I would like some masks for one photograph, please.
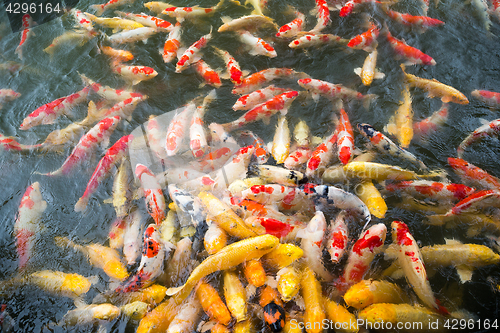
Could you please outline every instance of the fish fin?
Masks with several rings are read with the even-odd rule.
[[[320,97],[321,96],[317,93],[313,93],[313,92],[310,94],[313,99],[316,103],[319,101]]]
[[[362,69],[363,68],[359,67],[354,69],[354,73],[359,76],[361,76],[361,73]]]
[[[397,131],[397,127],[394,122],[394,117],[391,117],[389,121],[389,123],[384,126],[384,131],[391,135],[396,135]]]
[[[456,266],[457,272],[462,283],[464,283],[469,281],[472,279],[473,269],[470,267],[466,265],[458,265],[460,266]]]
[[[269,125],[270,123],[270,117],[266,117],[261,120],[263,121],[265,125]]]
[[[404,62],[404,65],[407,66],[411,66],[415,65],[415,63],[408,60]]]
[[[391,277],[391,278],[395,279],[399,279],[404,278],[405,275],[403,269],[399,268],[392,272]]]
[[[446,245],[460,245],[463,243],[458,240],[454,239],[449,239],[445,238],[445,241]]]
[[[81,212],[85,210],[87,206],[88,202],[88,198],[85,198],[81,197],[75,205],[74,209],[76,213],[77,212]]]
[[[383,79],[385,76],[385,74],[381,72],[379,72],[376,70],[374,75],[374,79]]]
[[[476,227],[471,227],[467,230],[466,235],[467,237],[472,238],[476,236],[480,233],[481,229],[482,228]]]
[[[103,13],[105,9],[102,5],[98,4],[94,5],[91,5],[90,8],[92,8],[95,12],[96,16],[101,16]]]
[[[483,118],[479,118],[479,121],[481,125],[485,125],[489,123],[489,121]]]
[[[427,221],[424,223],[431,225],[439,226],[444,225],[446,221],[445,220],[446,216],[444,215],[429,215],[431,216],[427,216]]]
[[[113,202],[113,198],[107,198],[109,199],[105,199],[103,202],[103,203],[108,204],[112,204]]]
[[[172,287],[167,289],[166,291],[166,295],[168,296],[172,296],[178,293],[183,289],[185,285],[183,285],[179,287]]]
[[[221,19],[223,23],[223,24],[227,24],[233,20],[231,17],[227,16],[222,16]]]
[[[386,247],[386,248],[384,252],[384,259],[387,260],[393,260],[397,258],[397,255],[399,251],[397,246],[395,246],[397,245],[393,243]]]
[[[448,103],[452,101],[452,98],[449,96],[443,96],[441,99],[442,102],[444,103]],[[428,95],[430,97],[434,97],[433,93],[432,96],[430,92]]]
[[[295,303],[300,309],[301,310],[305,310],[305,303],[304,299],[301,295],[297,294],[294,299]]]

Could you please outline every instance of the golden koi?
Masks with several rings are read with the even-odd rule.
[[[413,137],[413,112],[411,103],[412,99],[409,90],[408,84],[405,84],[402,94],[403,99],[399,107],[396,111],[394,116],[390,119],[384,130],[385,130],[390,134],[396,136],[399,142],[400,146],[407,149]]]
[[[408,303],[409,301],[407,294],[397,285],[388,281],[382,280],[381,281],[375,280],[363,280],[349,288],[343,297],[346,304],[359,310],[376,303],[393,303],[397,304],[402,303]]]
[[[383,79],[386,75],[376,70],[376,64],[378,53],[379,52],[375,49],[367,56],[365,60],[362,68],[355,68],[354,71],[361,79],[364,86],[370,86],[374,79]]]
[[[272,154],[277,164],[282,164],[288,156],[290,151],[290,132],[287,121],[286,116],[280,115],[274,136],[272,150]]]

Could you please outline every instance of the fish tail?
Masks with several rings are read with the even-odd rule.
[[[81,212],[85,210],[87,206],[88,202],[88,198],[81,197],[75,205],[75,212]]]
[[[58,246],[62,248],[71,247],[77,247],[77,244],[65,237],[57,236],[55,237],[54,238],[54,243]]]
[[[427,216],[427,221],[424,223],[431,225],[437,226],[441,226],[445,224],[445,215],[429,215],[431,216]]]
[[[95,11],[96,16],[101,16],[103,13],[105,9],[103,5],[101,4],[95,4],[97,5],[93,5],[89,6]]]
[[[425,178],[435,178],[444,179],[447,177],[447,173],[445,170],[441,169],[438,169],[436,170],[431,171],[427,174],[423,175],[419,175],[420,177]]]
[[[172,296],[177,294],[186,286],[184,285],[183,285],[179,287],[172,287],[167,289],[166,291],[166,295],[168,296]]]

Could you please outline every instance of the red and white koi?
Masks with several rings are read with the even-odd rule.
[[[243,130],[238,132],[239,139],[242,140],[245,146],[251,145],[255,148],[253,157],[254,156],[258,164],[265,164],[270,156],[270,153],[266,145],[262,139],[258,136],[252,132],[247,130]]]
[[[11,137],[7,137],[0,133],[0,151],[15,151],[24,152],[43,147],[42,146],[42,144],[32,145],[26,145],[18,143],[15,138]]]
[[[300,230],[305,229],[305,225],[299,222],[291,221],[294,219],[289,219],[285,221],[280,220],[268,217],[264,217],[250,216],[244,220],[246,226],[253,230],[256,234],[260,235],[269,234],[279,238],[283,242],[295,242],[297,235]]]
[[[78,25],[79,26],[84,29],[90,32],[94,31],[94,26],[93,28],[92,20],[83,12],[77,9],[72,8],[71,11]]]
[[[238,128],[240,128],[249,123],[261,120],[268,122],[271,116],[278,112],[285,116],[288,111],[288,109],[292,103],[298,95],[298,91],[289,91],[278,95],[267,101],[255,107],[246,113],[236,120],[232,122],[228,123],[222,125],[226,131],[230,132]]]
[[[122,89],[115,89],[108,86],[104,86],[100,84],[95,82],[84,75],[80,73],[80,76],[83,82],[91,87],[92,91],[96,93],[104,99],[109,100],[113,102],[120,102],[127,99],[138,97],[145,99],[148,97],[140,93],[128,90]]]
[[[239,30],[238,33],[239,40],[244,44],[247,45],[248,53],[255,56],[258,55],[266,56],[272,58],[276,57],[277,54],[273,46],[261,38],[257,37],[253,35],[249,32],[245,30]]]
[[[296,18],[290,22],[280,27],[277,34],[276,33],[276,37],[287,38],[291,38],[297,36],[297,35],[302,29],[305,19],[305,15],[300,12],[296,10],[294,12],[296,16]]]
[[[397,145],[386,136],[382,133],[376,130],[368,124],[358,124],[357,127],[360,133],[368,139],[378,150],[384,154],[389,154],[406,160],[417,165],[422,169],[428,169],[423,162],[416,158],[413,154],[402,148]]]
[[[163,49],[160,49],[159,52],[163,59],[166,64],[177,58],[177,53],[181,45],[180,41],[181,33],[181,24],[177,22],[171,30],[164,44]]]
[[[475,189],[462,184],[448,183],[437,182],[422,180],[417,180],[413,181],[405,181],[394,183],[385,184],[385,189],[392,192],[401,190],[412,196],[421,197],[437,200],[441,202],[445,201],[445,202],[461,200],[474,193]]]
[[[111,9],[127,4],[133,3],[136,0],[111,0],[103,4],[90,5],[92,6],[90,7],[95,11],[97,16],[99,16],[103,14],[107,9]]]
[[[330,225],[328,228],[327,244],[326,246],[331,258],[332,263],[338,263],[343,256],[348,244],[348,230],[346,222],[346,216],[345,212],[340,212],[337,216],[334,223],[330,223]]]
[[[297,185],[305,179],[304,175],[300,172],[283,168],[277,166],[267,165],[255,165],[253,171],[261,178],[268,183],[275,183],[287,186],[299,186]]]
[[[289,43],[289,47],[294,49],[298,49],[326,45],[334,44],[345,45],[350,41],[344,38],[331,34],[307,34],[296,39]]]
[[[372,3],[376,4],[381,2],[374,0],[348,0],[340,10],[339,15],[341,17],[346,17],[350,15],[359,5],[367,3]]]
[[[253,146],[246,146],[248,147],[243,147],[237,151],[229,161],[222,166],[212,177],[215,183],[212,185],[214,191],[221,189],[226,189],[230,184],[239,179],[244,179],[246,175],[250,161],[255,149]]]
[[[166,134],[160,126],[155,116],[151,115],[147,123],[146,128],[147,138],[149,146],[154,152],[156,157],[161,160],[165,160],[167,157],[165,149],[162,143],[162,139],[164,138]]]
[[[469,163],[462,159],[458,158],[452,158],[448,158],[448,163],[459,176],[464,183],[471,184],[479,189],[483,189],[500,190],[500,180],[487,172],[470,163]]]
[[[357,49],[361,49],[365,51],[370,52],[374,51],[378,45],[377,40],[380,30],[375,24],[371,23],[370,28],[365,32],[354,37],[348,42],[347,46],[351,48]]]
[[[385,74],[380,72],[376,70],[376,63],[378,54],[378,50],[373,50],[367,57],[365,60],[362,68],[355,68],[354,70],[355,74],[359,76],[362,80],[363,85],[370,86],[374,79],[381,79],[385,77]]]
[[[119,116],[131,120],[133,112],[137,106],[137,104],[143,101],[149,97],[145,95],[141,95],[140,97],[134,97],[128,98],[117,103],[112,107],[106,111],[104,117]]]
[[[213,47],[217,54],[222,57],[226,65],[227,72],[232,83],[236,85],[238,85],[242,83],[242,79],[244,75],[240,68],[239,64],[235,59],[228,51],[222,50],[216,47]]]
[[[224,165],[230,157],[234,154],[234,150],[228,147],[223,147],[210,152],[197,161],[193,161],[193,162],[189,164],[202,172],[210,172],[218,169]]]
[[[436,61],[431,57],[418,49],[408,45],[406,42],[400,40],[393,37],[389,31],[387,31],[387,39],[389,43],[397,55],[406,59],[405,64],[410,65],[415,65],[413,64],[422,65],[432,65],[432,66],[436,65]]]
[[[14,225],[14,232],[16,240],[16,244],[19,261],[19,270],[24,270],[32,253],[35,242],[35,235],[39,232],[40,228],[39,221],[48,204],[43,199],[40,189],[40,184],[36,182],[28,186],[22,198]]]
[[[212,143],[227,143],[237,145],[237,143],[235,139],[229,134],[221,124],[215,123],[211,123],[209,126],[210,131],[211,135]]]
[[[87,99],[88,95],[90,91],[90,87],[85,87],[85,88],[73,94],[63,97],[57,99],[38,108],[26,117],[20,127],[21,130],[26,130],[41,124],[53,124],[58,117],[63,114],[67,114],[73,107]]]
[[[376,97],[376,95],[368,94],[370,95],[364,95],[361,93],[346,87],[340,84],[335,84],[320,80],[316,79],[307,78],[305,79],[301,79],[297,81],[299,85],[313,94],[320,95],[330,99],[338,99],[349,100],[356,99],[362,101],[365,107],[367,106],[372,99]]]
[[[245,190],[241,191],[241,197],[247,199],[266,205],[275,203],[280,210],[289,210],[311,209],[313,206],[312,202],[307,198],[305,194],[296,187],[285,186],[276,184],[269,184],[265,185],[255,185]]]
[[[90,155],[92,150],[99,144],[103,147],[107,147],[109,144],[109,138],[120,121],[122,117],[116,116],[112,117],[109,117],[102,120],[98,123],[83,136],[60,168],[52,172],[43,175],[54,176],[67,175],[80,163],[86,160]]]
[[[139,41],[146,42],[148,38],[155,34],[159,32],[159,28],[147,27],[139,28],[116,33],[108,37],[109,42],[113,44],[118,44],[133,43]]]
[[[284,92],[289,91],[289,89],[277,87],[273,85],[255,91],[243,96],[241,96],[233,106],[233,110],[237,111],[242,110],[249,110],[258,105],[264,102],[269,100],[275,96]]]
[[[426,16],[414,16],[406,13],[402,13],[395,11],[391,10],[387,10],[386,13],[390,18],[399,23],[413,28],[417,28],[421,32],[425,32],[428,28],[440,26],[445,24],[445,22]]]
[[[157,28],[159,31],[166,32],[170,32],[174,27],[171,23],[167,21],[154,16],[147,15],[143,13],[139,14],[131,13],[127,13],[119,11],[114,11],[119,15],[128,19],[133,20],[147,27]]]
[[[197,73],[204,79],[205,83],[210,85],[216,88],[220,88],[222,85],[221,79],[219,73],[211,68],[206,62],[201,59],[200,60],[193,64],[193,66]]]
[[[350,162],[352,158],[354,146],[354,136],[351,124],[350,124],[348,116],[344,109],[340,109],[340,119],[336,130],[337,136],[337,149],[339,159],[344,165]]]
[[[290,151],[290,140],[291,142],[290,132],[287,121],[286,116],[280,114],[278,121],[275,133],[272,144],[272,154],[277,164],[282,164],[288,156]]]
[[[413,124],[414,138],[421,141],[425,141],[427,137],[428,137],[437,132],[440,128],[446,122],[448,118],[448,104],[444,102],[440,109],[436,111],[430,116],[426,118],[419,122]]]
[[[143,81],[152,79],[159,74],[152,68],[147,66],[128,66],[117,64],[111,67],[113,72],[119,74],[121,78],[133,85],[135,85]]]
[[[3,103],[14,100],[21,96],[21,94],[14,91],[15,90],[9,89],[0,89],[0,110],[2,109],[3,105]]]
[[[326,220],[322,211],[316,211],[314,216],[307,225],[305,229],[300,230],[297,235],[298,238],[302,238],[301,243],[301,247],[304,252],[304,257],[309,267],[324,280],[328,282],[333,280],[333,275],[325,269],[321,259],[322,257],[322,245],[326,227]]]
[[[315,9],[317,13],[316,15],[317,19],[317,23],[314,28],[309,31],[311,33],[319,33],[331,23],[331,19],[329,9],[326,0],[315,0],[316,7]]]
[[[161,241],[161,235],[156,225],[150,224],[145,231],[144,238],[141,261],[136,273],[115,289],[115,292],[122,293],[132,292],[151,285],[154,281],[163,271],[165,252],[165,248]]]
[[[176,155],[180,148],[188,130],[189,118],[195,110],[196,106],[191,102],[179,113],[175,114],[168,127],[166,133],[165,147],[166,147],[167,156],[172,156]]]
[[[491,6],[488,11],[489,14],[494,16],[498,19],[496,20],[500,20],[500,1],[498,0],[490,0]]]
[[[22,52],[24,46],[27,40],[30,36],[34,35],[33,31],[30,28],[34,26],[34,22],[32,18],[29,14],[24,14],[22,18],[22,26],[21,24],[22,29],[21,38],[20,42],[18,46],[15,50],[15,52],[21,60],[23,59]]]
[[[232,91],[233,94],[248,94],[256,90],[261,88],[268,83],[273,80],[279,78],[287,78],[289,77],[293,80],[307,78],[310,76],[303,72],[297,72],[292,69],[286,68],[269,68],[264,70],[254,73],[248,76],[243,79],[241,84],[235,87]]]
[[[412,287],[414,291],[422,302],[442,314],[449,314],[446,308],[440,305],[438,300],[435,298],[428,280],[421,253],[417,243],[411,234],[406,224],[399,221],[394,221],[392,224],[392,236],[393,242],[397,244],[398,248],[398,261],[404,272],[409,283]]]
[[[447,212],[445,216],[462,215],[460,214],[474,213],[478,210],[482,208],[493,207],[500,207],[500,191],[496,190],[482,190],[473,193],[456,204],[451,210]]]
[[[344,292],[351,286],[362,280],[376,254],[381,251],[385,241],[387,230],[385,224],[380,223],[372,226],[360,235],[359,239],[354,244],[349,254],[343,275],[340,278],[337,284],[338,289]]]
[[[135,173],[136,177],[140,180],[144,195],[148,212],[153,218],[156,224],[160,225],[166,216],[166,209],[167,207],[163,193],[155,175],[144,165],[140,164],[136,164]]]
[[[75,211],[78,212],[85,210],[91,195],[94,193],[101,182],[108,177],[112,167],[125,156],[128,150],[129,143],[133,140],[133,135],[128,135],[121,138],[112,146],[107,150],[103,158],[99,162],[87,185],[85,192],[75,205]]]
[[[288,169],[292,169],[295,170],[299,168],[309,160],[312,156],[313,151],[309,148],[305,148],[297,147],[297,149],[291,152],[288,156],[284,162],[284,166]]]
[[[207,8],[199,7],[198,5],[191,7],[179,7],[171,6],[164,9],[161,14],[174,18],[179,22],[181,22],[186,19],[198,18],[201,17],[213,14],[215,10],[219,9],[222,4],[223,4],[225,0],[222,0],[215,6]]]
[[[179,59],[176,65],[175,73],[180,73],[186,68],[193,63],[200,60],[201,49],[205,47],[212,37],[212,33],[210,33],[203,36],[197,41],[189,47]]]
[[[208,106],[216,97],[215,88],[203,99],[203,104],[197,107],[193,114],[189,130],[190,134],[190,143],[189,143],[191,151],[194,157],[202,157],[206,150],[208,145],[206,136],[205,131],[203,125],[203,118]]]
[[[483,125],[476,129],[461,142],[457,149],[457,154],[459,158],[462,158],[464,152],[467,147],[485,137],[498,136],[500,132],[500,119],[497,119]]]
[[[496,108],[500,106],[500,93],[484,90],[475,90],[471,92],[471,96],[475,97],[475,98],[491,107]],[[500,5],[500,0],[499,3]]]
[[[337,143],[337,134],[338,133],[334,132],[322,143],[313,151],[311,156],[307,162],[307,168],[305,173],[307,177],[312,177],[316,172],[320,171],[328,165],[331,161],[334,156],[334,149]]]

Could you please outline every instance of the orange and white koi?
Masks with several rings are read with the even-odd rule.
[[[135,209],[128,215],[124,218],[125,224],[124,238],[123,249],[123,253],[128,265],[130,266],[136,263],[137,259],[141,253],[141,249],[143,233],[143,227],[144,223],[142,219],[142,215],[138,209]]]
[[[128,150],[128,145],[133,139],[133,135],[128,135],[121,138],[112,146],[107,150],[104,157],[99,162],[87,185],[85,192],[75,205],[75,211],[78,212],[85,210],[91,195],[95,192],[100,183],[109,176],[112,167],[125,156]]]
[[[436,61],[431,57],[418,49],[408,45],[403,41],[393,37],[389,31],[387,31],[387,35],[386,37],[390,45],[398,56],[406,59],[405,64],[410,65],[415,65],[413,64],[422,65],[436,65]]]
[[[296,10],[295,9],[294,13],[296,16],[296,18],[290,22],[280,27],[277,34],[276,33],[276,37],[287,38],[291,38],[297,36],[297,35],[301,30],[302,32],[302,26],[304,23],[305,19],[305,15],[300,12]]]
[[[159,32],[159,28],[147,27],[143,27],[139,28],[116,33],[108,37],[109,42],[113,44],[118,44],[133,43],[138,41],[142,41],[146,42],[148,38],[155,34]]]
[[[338,156],[340,160],[344,165],[350,162],[352,155],[354,147],[354,136],[351,124],[350,124],[348,116],[344,109],[340,109],[340,119],[336,130],[337,136],[337,148]]]
[[[444,84],[434,79],[431,80],[418,77],[411,74],[407,74],[404,70],[405,70],[404,65],[401,65],[406,81],[409,85],[413,87],[417,87],[424,90],[428,93],[428,98],[440,97],[443,103],[451,102],[461,104],[468,104],[469,102],[466,96],[462,93],[456,89],[450,86]]]
[[[378,44],[377,42],[377,38],[380,32],[380,30],[376,25],[372,23],[370,27],[367,31],[352,38],[347,45],[348,47],[356,49],[361,49],[368,52],[371,52],[375,50]]]
[[[290,132],[287,121],[286,116],[280,114],[278,121],[272,145],[272,154],[277,164],[282,164],[288,156],[290,151]]]
[[[473,193],[475,189],[462,184],[449,183],[435,182],[423,180],[417,180],[413,181],[405,181],[394,183],[390,183],[385,186],[386,190],[393,192],[396,191],[403,191],[412,196],[423,197],[446,202],[460,200],[464,199]]]
[[[101,52],[113,59],[112,63],[119,63],[132,60],[134,59],[134,57],[132,53],[128,51],[124,50],[115,49],[111,47],[107,46],[105,46],[99,45]]]
[[[233,210],[246,219],[253,216],[258,217],[274,219],[279,221],[288,223],[289,225],[293,224],[293,217],[284,214],[280,212],[272,206],[266,206],[262,204],[256,202],[252,200],[244,199],[236,197],[230,197],[230,204]]]
[[[103,98],[115,102],[120,102],[127,99],[138,97],[144,99],[148,96],[140,93],[128,90],[122,89],[115,89],[108,86],[104,86],[100,84],[95,82],[84,75],[80,74],[82,81],[86,84],[91,86],[92,91],[96,93]]]
[[[445,24],[445,22],[426,16],[414,16],[406,13],[402,13],[395,11],[391,10],[387,10],[386,13],[390,18],[399,23],[413,28],[417,28],[421,32],[426,32],[427,28],[440,26]]]
[[[426,118],[419,122],[413,124],[414,139],[421,141],[425,141],[428,137],[437,132],[443,124],[447,121],[448,117],[448,104],[444,102],[440,109],[436,111],[430,116]]]
[[[331,19],[329,9],[326,0],[315,0],[316,7],[315,9],[317,13],[316,15],[317,19],[317,23],[314,28],[309,31],[311,33],[319,33],[331,23]]]
[[[140,97],[134,97],[128,98],[117,103],[112,107],[105,112],[104,116],[107,117],[117,116],[125,118],[130,121],[132,118],[132,113],[137,106],[137,104],[143,101],[149,97],[145,95],[141,95]]]
[[[218,10],[225,1],[226,0],[221,0],[216,6],[205,8],[196,5],[192,7],[176,7],[171,5],[163,10],[161,14],[174,18],[179,22],[181,22],[186,19],[198,18],[204,16],[211,15],[217,10]]]
[[[152,224],[146,228],[144,235],[144,241],[141,261],[136,273],[115,289],[115,292],[124,293],[135,291],[152,284],[157,277],[163,272],[165,253],[165,248],[161,241],[161,236],[156,225]]]
[[[280,94],[290,90],[285,88],[280,88],[273,85],[269,86],[252,92],[239,98],[232,108],[236,111],[243,110],[248,110],[270,99],[279,94]]]
[[[193,66],[197,73],[204,79],[205,83],[210,85],[216,88],[220,88],[222,85],[221,79],[218,72],[212,69],[206,62],[201,59],[199,60],[193,64]]]
[[[412,98],[410,94],[409,88],[408,84],[404,84],[402,95],[403,100],[393,116],[389,120],[388,124],[384,128],[388,133],[395,136],[398,140],[400,145],[404,148],[408,148],[413,137],[413,121]]]
[[[205,132],[203,125],[203,117],[206,111],[209,104],[216,98],[216,93],[213,89],[204,99],[202,105],[198,106],[194,112],[191,120],[191,124],[189,129],[190,141],[189,145],[192,153],[194,157],[201,157],[205,152],[207,148],[207,140]]]
[[[312,156],[313,151],[309,148],[302,148],[298,147],[298,148],[290,153],[284,162],[284,166],[288,169],[290,169],[294,170],[298,169],[308,161]]]
[[[259,28],[264,28],[268,27],[278,30],[278,26],[273,20],[272,18],[262,15],[252,14],[234,19],[229,18],[231,17],[222,17],[223,24],[218,28],[218,32],[236,31],[243,30],[248,30],[252,31]]]
[[[113,72],[119,74],[124,81],[130,82],[133,86],[143,81],[152,79],[159,74],[152,68],[147,66],[127,66],[119,64],[114,64],[111,68]]]
[[[417,243],[411,234],[406,224],[399,221],[394,221],[392,224],[392,234],[393,242],[398,245],[398,261],[404,272],[409,283],[412,287],[414,291],[422,302],[442,314],[449,314],[446,308],[440,305],[438,300],[435,298],[430,285],[419,248]]]
[[[365,60],[362,68],[355,68],[354,71],[356,75],[360,76],[360,77],[364,86],[370,86],[374,79],[381,79],[385,77],[385,74],[380,72],[376,70],[376,63],[378,54],[378,50],[373,50],[367,57]]]
[[[454,206],[445,216],[460,215],[462,214],[473,213],[482,208],[491,207],[498,207],[499,203],[500,195],[500,191],[496,190],[482,190],[473,193],[463,199]]]
[[[144,26],[156,28],[160,31],[165,32],[169,32],[173,29],[173,25],[167,21],[154,16],[147,15],[143,13],[139,14],[131,13],[127,13],[119,11],[114,12],[121,16],[137,22]]]
[[[21,38],[20,42],[18,46],[15,50],[15,52],[21,60],[23,59],[22,52],[24,46],[28,38],[34,34],[31,28],[34,24],[34,22],[32,18],[29,14],[24,14],[22,18],[22,26],[21,24],[22,29]]]
[[[248,94],[256,90],[261,88],[269,82],[275,79],[280,78],[286,78],[290,77],[294,80],[298,78],[307,78],[310,76],[303,72],[297,72],[292,69],[286,68],[269,68],[264,70],[254,73],[248,76],[243,79],[241,85],[235,86],[231,93],[235,94]]]
[[[11,137],[4,136],[4,135],[0,133],[0,151],[14,151],[25,152],[33,150],[33,149],[42,148],[43,144],[31,145],[26,145],[18,143],[15,138]]]
[[[484,170],[462,159],[458,158],[452,158],[448,158],[448,163],[459,176],[464,183],[471,184],[479,189],[483,189],[500,190],[500,180],[490,174]]]
[[[327,282],[333,280],[333,275],[325,269],[324,265],[321,260],[322,256],[322,244],[326,228],[326,220],[322,211],[316,211],[315,215],[308,224],[306,228],[299,231],[297,235],[298,238],[302,238],[301,243],[301,247],[304,252],[304,256],[308,266],[310,268],[324,280]]]
[[[237,32],[240,41],[247,46],[248,53],[251,55],[259,55],[266,56],[272,58],[276,57],[277,54],[273,46],[261,38],[257,37],[253,35],[249,32],[245,30],[240,30]]]
[[[71,11],[78,25],[79,26],[84,29],[90,32],[95,30],[94,29],[91,19],[83,12],[77,9],[72,8]]]
[[[311,209],[312,202],[296,187],[292,187],[274,184],[268,184],[266,185],[255,185],[241,192],[241,197],[243,198],[252,200],[262,204],[271,204],[276,203],[281,210],[288,210],[292,209],[297,210],[304,208]]]
[[[317,46],[334,44],[345,45],[350,41],[348,40],[332,34],[312,34],[312,33],[300,37],[296,39],[289,43],[289,47],[294,49],[298,49],[311,47],[315,47]]]
[[[176,65],[175,73],[180,73],[186,68],[194,62],[200,59],[201,49],[205,47],[212,37],[212,33],[210,33],[203,36],[197,41],[190,46],[179,59]]]
[[[227,72],[232,83],[236,85],[240,85],[242,83],[242,79],[244,75],[240,68],[240,66],[233,56],[227,51],[219,49],[220,48],[214,47],[213,47],[217,54],[222,57],[226,65]]]
[[[268,122],[271,116],[278,112],[285,116],[288,111],[288,109],[292,103],[298,95],[298,91],[288,91],[274,97],[271,99],[255,107],[246,113],[236,120],[230,123],[222,124],[225,130],[230,132],[238,128],[240,128],[249,123],[261,120]]]
[[[41,124],[53,124],[58,117],[63,114],[67,114],[73,107],[87,99],[90,89],[88,86],[83,89],[73,94],[63,97],[57,99],[38,108],[26,117],[20,127],[21,130],[26,130]]]
[[[338,263],[342,258],[347,247],[349,239],[348,238],[348,230],[346,222],[346,216],[345,212],[340,212],[337,216],[334,223],[330,223],[327,234],[327,242],[326,246],[331,258],[332,263]]]
[[[166,147],[167,156],[174,156],[179,150],[181,146],[187,132],[189,121],[189,117],[195,111],[196,107],[192,101],[179,113],[175,114],[168,127],[166,132],[165,149]]]
[[[368,124],[358,124],[357,127],[360,133],[364,136],[369,139],[372,144],[381,152],[385,154],[386,153],[406,160],[417,165],[422,169],[428,169],[423,162],[418,159],[411,153],[403,149],[398,146],[382,133],[376,130]]]
[[[35,244],[35,238],[41,227],[39,222],[43,213],[47,207],[47,203],[43,199],[40,189],[40,184],[36,182],[28,186],[28,187],[23,195],[14,224],[14,232],[16,240],[16,246],[19,259],[19,271],[24,270],[32,254],[33,248]]]
[[[167,157],[165,149],[163,146],[162,141],[166,134],[160,126],[155,116],[151,115],[148,121],[146,126],[147,138],[149,146],[154,152],[156,157],[161,160],[165,160]]]
[[[462,158],[463,154],[467,147],[485,137],[499,136],[500,130],[500,119],[497,119],[483,125],[476,129],[461,142],[457,149],[457,154],[459,158]]]
[[[381,248],[385,241],[387,230],[385,224],[380,223],[372,226],[360,235],[359,239],[354,244],[349,255],[344,272],[337,283],[337,286],[340,290],[345,292],[350,286],[361,281],[368,270],[376,254],[381,251]]]
[[[234,154],[235,150],[228,147],[221,147],[223,148],[216,149],[210,152],[197,161],[193,161],[191,165],[202,172],[210,172],[218,169],[224,165],[230,157]]]
[[[159,184],[154,174],[145,166],[141,164],[137,164],[135,169],[135,173],[136,177],[140,180],[142,189],[143,189],[147,208],[148,212],[153,218],[156,224],[160,225],[165,218],[166,217],[165,212],[167,207],[163,193]]]
[[[19,97],[21,96],[21,94],[14,91],[15,90],[9,89],[0,89],[0,110],[2,109],[3,105],[3,103],[14,100]]]
[[[362,4],[367,3],[379,3],[378,1],[372,0],[348,0],[343,6],[340,10],[339,15],[341,17],[346,17],[350,15],[353,11],[357,7]]]
[[[491,107],[496,108],[500,105],[500,93],[486,90],[475,90],[471,92],[471,96],[475,97],[475,98]]]
[[[133,3],[136,0],[111,0],[103,4],[101,4],[91,5],[91,8],[95,11],[98,16],[102,15],[107,9],[111,9],[127,4]]]
[[[313,151],[311,156],[307,162],[307,168],[305,174],[308,177],[312,177],[317,171],[321,172],[323,168],[327,166],[331,161],[334,156],[334,149],[337,143],[337,133],[335,132],[328,137],[327,137],[323,143],[322,143]]]
[[[160,49],[159,52],[163,59],[165,63],[169,63],[177,57],[177,53],[180,47],[181,27],[180,23],[176,23],[170,32],[164,44],[163,49]]]
[[[376,95],[368,94],[370,95],[364,95],[361,93],[352,89],[346,87],[340,84],[335,84],[328,82],[316,79],[307,78],[305,79],[301,79],[297,81],[299,85],[313,94],[320,95],[330,99],[338,99],[349,100],[356,99],[362,101],[365,107],[367,106],[372,99],[376,97]]]
[[[228,237],[226,232],[215,223],[209,223],[209,227],[204,236],[204,245],[205,249],[210,255],[215,253],[219,251],[227,245],[227,239]],[[208,220],[207,223],[208,225]]]
[[[75,167],[79,163],[81,163],[87,159],[96,145],[100,144],[104,147],[107,147],[109,143],[109,139],[111,135],[121,119],[119,116],[109,117],[102,120],[91,129],[83,136],[60,168],[52,172],[44,174],[50,176],[68,175]]]
[[[247,130],[243,130],[238,132],[239,139],[243,141],[244,145],[251,145],[255,148],[253,157],[257,160],[257,164],[262,164],[266,163],[270,155],[270,153],[266,145],[262,139],[258,136],[252,132]]]

